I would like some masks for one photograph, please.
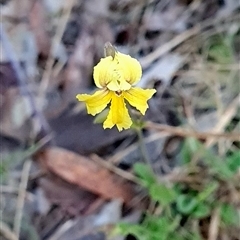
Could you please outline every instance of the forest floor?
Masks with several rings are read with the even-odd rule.
[[[125,239],[152,240],[201,240],[240,240],[240,23],[240,2],[233,0],[89,0],[33,0],[1,0],[0,65],[0,142],[1,149],[0,182],[1,206],[0,238],[6,240],[121,240]],[[102,125],[104,114],[94,117],[87,114],[85,104],[77,101],[76,95],[80,93],[90,93],[96,89],[93,79],[93,69],[103,56],[105,42],[111,42],[118,51],[132,56],[140,62],[143,72],[139,87],[157,89],[156,94],[148,101],[149,107],[144,118],[132,110],[131,114],[136,117],[130,129],[119,132],[116,127],[104,130]]]

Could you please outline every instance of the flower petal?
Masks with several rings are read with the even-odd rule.
[[[95,83],[98,88],[102,88],[107,86],[106,85],[110,82],[111,79],[115,79],[117,78],[117,74],[114,72],[115,66],[115,64],[113,59],[111,56],[107,56],[109,57],[102,58],[98,64],[94,67],[93,76]]]
[[[94,68],[93,76],[94,78],[95,83],[98,88],[107,87],[109,90],[114,91],[128,90],[132,87],[131,86],[124,78],[124,74],[122,69],[117,60],[117,58],[112,59],[111,55],[110,57],[102,58],[101,60]]]
[[[136,87],[134,87],[129,90],[122,93],[124,97],[129,103],[131,105],[135,107],[144,115],[148,107],[147,101],[151,98],[156,91],[155,89],[143,89]]]
[[[94,67],[93,75],[96,86],[99,88],[107,87],[110,91],[125,91],[130,89],[132,85],[136,83],[140,80],[142,73],[141,65],[136,59],[132,58],[128,55],[123,54],[116,51],[115,57],[109,56],[101,59],[99,63]]]
[[[142,68],[139,62],[135,59],[128,55],[123,54],[118,52],[116,57],[118,61],[120,66],[118,67],[122,69],[124,77],[124,80],[128,82],[128,83],[132,85],[137,83],[140,79],[142,75]],[[129,90],[127,89],[121,89],[124,90]]]
[[[123,75],[120,70],[115,70],[119,72],[119,76],[122,76],[118,78],[120,79],[113,79],[107,84],[107,88],[112,91],[122,91],[129,90],[131,88],[131,84],[130,84],[123,79]]]
[[[132,123],[132,121],[130,117],[124,101],[124,99],[122,95],[118,96],[117,94],[113,93],[112,98],[110,110],[108,116],[103,125],[104,130],[105,129],[108,128],[112,128],[115,124],[120,132],[121,131],[124,129],[127,129],[131,127]]]
[[[84,101],[86,103],[87,109],[88,114],[90,114],[94,116],[98,113],[105,109],[107,105],[110,101],[113,93],[105,89],[106,90],[102,90],[96,91],[93,95],[83,94],[79,94],[75,97],[80,101]]]

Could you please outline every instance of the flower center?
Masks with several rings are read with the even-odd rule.
[[[115,91],[116,95],[119,96],[122,94],[122,91],[118,90],[119,91]]]

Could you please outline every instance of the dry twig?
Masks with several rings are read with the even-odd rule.
[[[138,143],[133,143],[135,144],[132,144],[123,150],[115,153],[114,155],[108,158],[108,161],[115,164],[118,162],[122,159],[130,154],[138,148]],[[147,144],[151,142],[153,142],[157,140],[171,135],[171,134],[165,132],[163,133],[159,133],[159,132],[155,134],[152,134],[144,139],[145,144]]]
[[[161,57],[165,54],[169,52],[176,47],[183,43],[183,42],[196,35],[200,32],[207,28],[216,24],[219,24],[220,21],[225,19],[219,19],[211,18],[210,20],[208,19],[192,28],[187,30],[184,32],[178,35],[169,41],[164,44],[160,46],[151,53],[144,57],[140,59],[140,62],[143,68],[145,69],[151,65],[154,61]],[[239,16],[235,16],[230,19],[239,20]]]
[[[238,106],[239,108],[240,102],[240,93],[231,103],[223,113],[218,122],[212,131],[217,133],[223,130],[236,113]],[[216,141],[218,137],[219,134],[215,135],[217,136],[211,136],[211,138],[208,138],[205,144],[207,147],[211,147]],[[226,137],[230,140],[235,141],[240,141],[240,133],[231,133],[232,137]]]
[[[112,172],[118,175],[127,180],[137,183],[139,183],[139,182],[135,176],[131,173],[120,169],[120,168],[115,167],[112,163],[108,161],[104,161],[103,159],[98,156],[94,154],[92,154],[90,158],[98,164],[106,168]]]
[[[216,209],[215,209],[212,216],[211,215],[211,220],[209,228],[209,233],[208,240],[217,240],[218,238],[219,227],[220,217],[220,209],[218,208]]]
[[[199,132],[187,129],[180,127],[175,127],[167,125],[162,124],[158,124],[150,122],[149,121],[146,125],[146,128],[151,129],[157,130],[159,131],[168,133],[170,135],[174,135],[184,137],[195,137],[195,138],[204,140],[210,138],[225,138],[229,140],[235,141],[239,141],[240,139],[240,133],[218,133],[214,131],[210,132]]]
[[[2,236],[9,240],[18,240],[17,236],[16,236],[8,226],[9,225],[7,225],[3,222],[1,220],[0,225],[0,236]]]
[[[31,166],[31,160],[26,160],[28,161],[25,161],[22,172],[20,185],[19,188],[17,203],[16,208],[16,212],[14,220],[14,231],[18,239],[20,234],[21,224],[23,212],[24,203],[26,192],[27,184],[29,176],[29,174]]]
[[[63,8],[63,13],[62,18],[60,20],[56,30],[56,33],[53,38],[51,46],[51,50],[48,58],[46,64],[46,69],[43,74],[39,89],[39,96],[43,99],[44,96],[47,88],[49,84],[50,79],[54,63],[55,60],[53,54],[53,49],[61,43],[61,41],[66,25],[68,21],[73,7],[75,2],[75,0],[69,0],[71,1],[66,1],[66,4],[64,10]]]

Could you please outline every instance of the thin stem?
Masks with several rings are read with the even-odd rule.
[[[139,142],[139,146],[144,162],[152,168],[151,162],[148,154],[144,140],[143,134],[142,132],[142,128],[138,127],[136,130],[138,137]]]

